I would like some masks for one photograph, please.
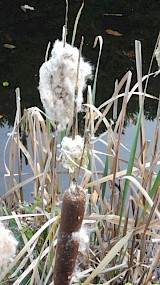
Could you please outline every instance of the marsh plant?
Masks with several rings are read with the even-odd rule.
[[[82,93],[86,85],[86,79],[90,77],[92,68],[90,64],[84,61],[77,48],[70,45],[66,43],[64,45],[63,41],[56,40],[52,50],[50,59],[41,66],[40,71],[40,78],[39,87],[40,95],[45,111],[49,118],[52,124],[56,124],[58,130],[66,129],[67,124],[72,123],[74,107],[75,97],[76,87],[77,89],[77,94],[76,98],[77,106],[77,111],[80,111],[82,107],[83,96]],[[77,68],[79,63],[79,69]]]
[[[35,107],[24,110],[24,113],[21,117],[20,98],[20,90],[16,89],[17,108],[13,130],[10,134],[4,152],[4,161],[6,172],[4,179],[6,191],[1,197],[2,204],[0,222],[8,220],[8,227],[12,230],[17,241],[13,237],[8,230],[0,231],[1,243],[1,248],[4,249],[2,242],[2,234],[6,237],[6,242],[13,245],[7,264],[0,273],[0,284],[10,284],[14,285],[23,284],[54,285],[81,284],[126,284],[145,285],[156,284],[160,279],[160,214],[159,209],[160,195],[160,152],[158,148],[160,132],[160,104],[157,89],[157,98],[146,92],[150,77],[159,76],[157,71],[151,73],[150,68],[147,75],[142,76],[142,70],[141,43],[136,40],[135,45],[137,76],[137,83],[131,88],[132,71],[128,71],[118,83],[116,80],[115,89],[112,96],[99,107],[95,106],[97,80],[103,41],[100,35],[95,39],[94,48],[99,43],[100,47],[97,63],[95,70],[82,58],[83,48],[83,37],[79,48],[74,47],[74,41],[79,18],[83,7],[82,5],[76,19],[73,33],[72,44],[66,43],[67,25],[67,15],[63,32],[62,41],[58,40],[54,43],[49,60],[47,55],[46,60],[40,69],[40,77],[39,90],[45,112]],[[128,149],[122,142],[123,133],[128,105],[135,95],[139,97],[139,111],[135,128],[132,138],[132,145]],[[147,138],[144,116],[144,103],[147,98],[157,101],[157,115],[152,143]],[[78,114],[82,107],[85,112],[83,134],[79,132],[79,125]],[[156,58],[159,66],[160,47],[158,38],[151,62]],[[121,111],[117,114],[116,109],[118,98],[122,99]],[[87,78],[91,78],[93,72],[93,86],[87,85]],[[87,101],[82,105],[85,87],[87,94]],[[109,119],[109,112],[113,109],[114,122]],[[6,159],[6,148],[10,148],[10,157]],[[97,136],[97,132],[102,125],[104,132]],[[23,199],[27,194],[29,198],[32,191],[32,196],[27,202]],[[122,150],[126,150],[126,157],[122,157]],[[24,158],[28,165],[24,170]],[[0,255],[2,261],[3,249]]]
[[[0,261],[0,270],[2,271],[7,267],[9,262],[11,262],[13,257],[15,256],[16,252],[17,245],[18,243],[14,236],[13,235],[12,231],[8,229],[1,223],[0,224],[0,232],[1,232],[0,236],[1,240],[0,247],[1,256]]]

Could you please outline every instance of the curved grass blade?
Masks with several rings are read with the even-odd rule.
[[[81,13],[84,6],[84,1],[83,1],[81,6],[76,17],[76,18],[73,31],[72,40],[71,45],[74,46],[75,39],[76,35],[77,28],[79,19],[80,19]]]
[[[98,58],[97,63],[96,70],[94,78],[93,88],[92,93],[92,102],[94,106],[95,102],[96,88],[97,83],[97,79],[99,67],[100,59],[102,50],[103,42],[103,38],[101,36],[97,36],[95,39],[94,43],[93,48],[95,48],[97,44],[98,39],[99,40],[99,44],[100,46]]]

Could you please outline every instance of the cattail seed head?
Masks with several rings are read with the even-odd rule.
[[[46,113],[49,117],[51,121],[57,124],[57,130],[61,130],[65,129],[67,125],[72,121],[73,115],[75,95],[76,82],[77,76],[77,69],[79,53],[78,49],[66,43],[64,48],[62,41],[56,40],[53,47],[51,54],[51,58],[41,66],[40,71],[40,78],[39,85],[40,97],[44,108]],[[81,111],[81,106],[83,99],[82,93],[86,85],[87,78],[91,77],[92,69],[90,64],[80,57],[80,64],[78,76],[78,92],[76,100],[77,100],[77,111]]]
[[[62,164],[64,168],[69,169],[69,172],[73,173],[75,169],[80,166],[87,168],[88,164],[89,160],[88,162],[87,150],[85,149],[84,148],[84,138],[80,137],[82,136],[77,135],[74,139],[68,137],[64,137],[61,143],[61,156]]]
[[[4,227],[4,226],[1,222],[0,224],[0,271],[2,271],[8,264],[8,263],[12,261],[12,259],[16,253],[16,248],[18,243],[14,236],[13,237],[12,231]]]
[[[69,285],[75,265],[78,252],[79,243],[78,239],[75,239],[73,233],[77,232],[81,229],[82,222],[84,215],[85,209],[86,195],[84,190],[76,186],[75,188],[66,190],[64,194],[62,206],[60,226],[58,237],[56,252],[55,264],[54,273],[54,285],[58,285],[62,284]]]

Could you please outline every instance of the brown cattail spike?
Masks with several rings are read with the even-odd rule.
[[[61,219],[59,232],[58,237],[57,245],[55,262],[54,277],[54,285],[68,285],[70,282],[75,265],[78,252],[79,242],[73,237],[73,233],[77,232],[80,230],[84,215],[85,209],[86,195],[84,190],[77,186],[73,184],[73,185],[70,189],[66,190],[64,194],[61,215]]]

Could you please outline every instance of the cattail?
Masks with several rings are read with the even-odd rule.
[[[16,239],[14,237],[11,230],[8,229],[4,227],[4,226],[1,222],[0,224],[0,271],[4,270],[8,263],[12,261],[12,259],[16,253],[16,248],[18,243]]]
[[[65,136],[62,141],[61,144],[61,158],[63,167],[70,170],[69,171],[70,173],[74,172],[76,168],[77,168],[80,166],[87,168],[89,161],[88,162],[87,150],[85,147],[84,142],[84,138],[82,138],[82,137],[78,135],[74,137],[76,138],[74,139]]]
[[[69,189],[65,191],[63,198],[60,226],[58,237],[56,252],[55,264],[54,275],[54,285],[67,285],[70,283],[75,266],[78,253],[79,244],[79,240],[76,236],[75,233],[80,231],[84,215],[85,209],[86,195],[84,190],[74,184],[69,188]]]
[[[68,124],[72,122],[74,107],[75,94],[76,82],[78,85],[78,93],[76,98],[77,104],[77,111],[81,111],[81,106],[83,99],[82,93],[85,88],[87,78],[91,77],[92,70],[91,66],[87,61],[86,63],[82,57],[80,57],[78,77],[78,83],[77,80],[77,68],[78,64],[79,52],[77,48],[70,45],[66,43],[64,47],[62,41],[56,40],[52,50],[50,59],[41,66],[40,71],[40,80],[39,85],[40,97],[44,108],[46,113],[50,119],[51,123],[53,122],[57,124],[57,130],[61,130],[65,129]]]

